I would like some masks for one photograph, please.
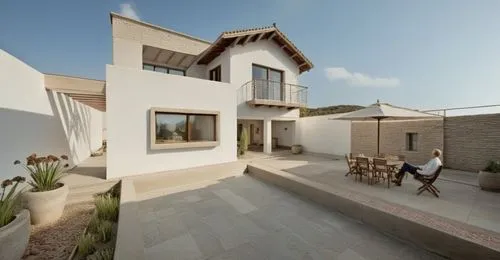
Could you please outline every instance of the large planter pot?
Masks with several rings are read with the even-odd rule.
[[[12,222],[0,228],[0,259],[5,260],[19,260],[23,255],[25,251],[28,244],[31,226],[30,223],[30,212],[27,210],[22,210],[15,218]]]
[[[54,190],[42,192],[38,192],[28,191],[23,193],[23,198],[26,204],[26,206],[29,210],[31,215],[31,222],[33,225],[50,223],[59,219],[63,212],[69,190],[67,185],[61,184],[62,186]]]
[[[484,190],[500,192],[500,173],[495,173],[483,171],[479,171],[478,178],[478,182],[480,187]]]
[[[291,149],[292,154],[298,154],[302,153],[302,146],[300,145],[293,145],[292,144]]]

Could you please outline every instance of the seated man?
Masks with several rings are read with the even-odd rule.
[[[436,171],[442,164],[440,159],[439,158],[440,154],[441,156],[441,151],[438,149],[434,149],[432,152],[433,158],[428,161],[425,165],[421,166],[415,166],[405,162],[399,171],[395,176],[396,179],[392,181],[397,185],[400,186],[401,184],[402,179],[405,173],[408,172],[415,176],[413,177],[418,177],[418,175],[433,175]]]

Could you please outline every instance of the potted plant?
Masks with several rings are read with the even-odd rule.
[[[238,149],[238,156],[243,155],[244,155],[247,150],[248,150],[248,146],[249,142],[247,133],[246,128],[243,128],[241,133],[240,138]]]
[[[2,191],[0,198],[0,259],[11,260],[17,260],[22,257],[28,244],[31,226],[30,223],[30,212],[24,209],[18,212],[20,204],[20,196],[21,192],[17,190],[19,183],[25,182],[25,178],[19,176],[12,179],[4,180],[1,185]],[[7,191],[7,187],[13,185],[8,192]]]
[[[490,161],[487,166],[483,171],[479,171],[478,177],[478,181],[479,185],[483,190],[496,191],[500,191],[500,161]]]
[[[295,144],[291,146],[291,150],[292,154],[298,154],[302,153],[302,145],[296,144]]]
[[[63,170],[69,166],[65,161],[69,158],[65,155],[58,157],[51,155],[44,157],[37,157],[35,153],[26,158],[25,165],[18,160],[13,163],[15,164],[22,165],[28,173],[31,179],[28,183],[32,188],[22,194],[26,207],[30,210],[31,222],[33,225],[53,222],[61,217],[69,190],[67,186],[60,182],[63,175]]]

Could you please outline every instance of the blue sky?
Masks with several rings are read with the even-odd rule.
[[[106,0],[72,1],[0,1],[0,47],[39,70],[45,72],[73,75],[101,79],[105,79],[105,64],[111,63],[111,32],[109,18],[109,11],[120,12],[121,5],[128,4],[141,20],[214,41],[221,31],[269,25],[275,22],[315,65],[314,69],[301,75],[300,83],[310,87],[309,102],[311,107],[341,104],[369,105],[377,100],[419,109],[492,104],[500,104],[500,1],[423,0],[415,1],[383,0],[323,1],[287,0],[223,1],[128,1]]]

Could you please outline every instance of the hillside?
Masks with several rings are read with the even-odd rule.
[[[313,108],[301,108],[300,113],[300,117],[316,116],[323,115],[342,113],[345,113],[350,112],[364,108],[363,106],[353,105],[335,105],[337,106],[332,106]]]

